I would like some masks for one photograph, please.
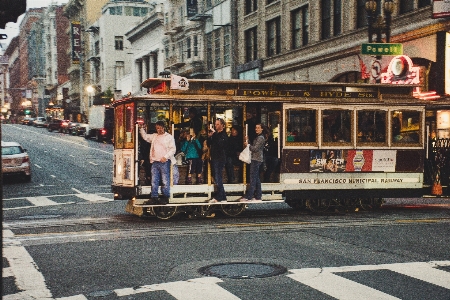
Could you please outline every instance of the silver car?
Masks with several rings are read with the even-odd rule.
[[[37,117],[33,122],[33,126],[36,127],[46,127],[46,118],[44,117]]]
[[[2,170],[3,176],[18,175],[23,177],[26,182],[29,182],[31,179],[31,166],[30,159],[26,151],[19,143],[15,142],[7,142],[1,141]]]

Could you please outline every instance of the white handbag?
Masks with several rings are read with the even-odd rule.
[[[240,160],[248,164],[252,163],[251,162],[251,152],[249,147],[251,146],[247,145],[245,149],[241,152],[239,156],[239,160]]]

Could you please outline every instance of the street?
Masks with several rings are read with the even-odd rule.
[[[252,205],[236,219],[218,213],[214,218],[189,219],[183,214],[166,222],[152,217],[136,217],[125,212],[125,201],[114,201],[110,188],[112,173],[112,145],[23,125],[2,125],[2,141],[19,141],[28,151],[32,164],[32,180],[28,183],[13,179],[3,180],[3,299],[227,299],[450,299],[450,198],[424,199],[388,199],[381,209],[373,211],[338,211],[317,215],[304,211],[294,211],[283,203]]]

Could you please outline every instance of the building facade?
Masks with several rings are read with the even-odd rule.
[[[90,51],[87,58],[90,63],[91,83],[95,87],[96,95],[90,97],[91,100],[102,98],[98,95],[111,95],[114,91],[123,89],[127,92],[130,92],[129,87],[125,86],[117,86],[120,78],[121,85],[125,84],[123,77],[128,74],[131,74],[134,66],[132,62],[134,51],[145,51],[145,49],[133,49],[126,35],[131,29],[142,25],[144,21],[154,9],[155,5],[142,0],[136,0],[134,1],[109,1],[102,9],[102,13],[98,20],[91,25],[88,29],[90,36]],[[89,105],[93,104],[92,100]]]
[[[67,107],[70,111],[73,119],[80,122],[88,120],[89,102],[90,96],[85,88],[91,83],[90,62],[87,58],[90,52],[89,43],[89,38],[90,32],[88,30],[101,15],[101,9],[109,0],[70,0],[64,8],[64,15],[69,19],[69,25],[66,29],[65,33],[70,37],[70,45],[68,50],[68,54],[70,63],[67,73],[71,84],[68,91]]]

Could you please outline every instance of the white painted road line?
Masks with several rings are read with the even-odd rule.
[[[88,201],[93,202],[105,202],[114,201],[113,199],[100,196],[96,194],[92,194],[82,193],[80,194],[75,194],[75,196]]]
[[[75,295],[77,296],[73,296],[58,298],[55,299],[57,300],[88,300],[88,298],[87,298],[83,295]]]
[[[60,203],[55,202],[46,197],[42,197],[42,196],[40,197],[26,197],[25,199],[31,203],[36,206],[46,206],[59,205]]]
[[[366,299],[389,300],[398,300],[399,298],[395,297],[372,288],[339,276],[327,271],[327,268],[309,268],[305,269],[298,269],[288,270],[294,274],[286,275],[296,281],[311,287],[334,298],[342,300],[357,300]]]
[[[97,166],[99,165],[93,162],[89,162],[89,164],[91,164],[95,166]]]
[[[34,166],[41,169],[42,167],[36,164],[34,164]]]
[[[224,281],[214,277],[205,277],[188,280],[143,286],[136,289],[132,288],[114,290],[118,297],[132,295],[134,294],[150,292],[160,290],[164,290],[178,300],[187,300],[210,299],[233,300],[239,300],[241,299],[216,284]]]
[[[10,271],[13,273],[17,288],[22,292],[14,294],[2,296],[2,300],[23,299],[52,299],[52,294],[45,284],[45,280],[42,274],[38,270],[34,261],[25,248],[19,243],[9,243],[5,245],[5,242],[3,245],[3,256],[7,259],[10,266]],[[13,237],[15,235],[9,230],[3,230],[3,236]]]
[[[448,289],[450,289],[450,273],[442,270],[436,269],[429,263],[423,262],[416,262],[418,263],[402,264],[394,264],[388,265],[388,269],[395,272],[414,278]]]

